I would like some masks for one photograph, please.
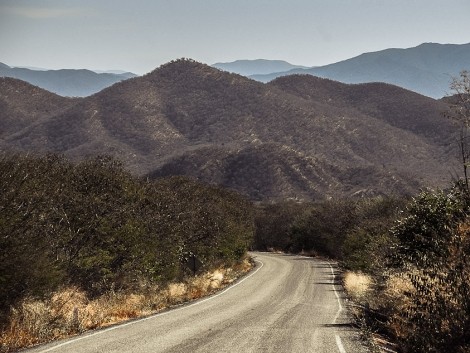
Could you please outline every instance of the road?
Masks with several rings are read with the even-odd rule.
[[[91,352],[109,353],[114,352],[151,353],[164,352],[168,353],[221,352],[277,352],[361,353],[368,351],[360,341],[359,332],[350,326],[343,300],[343,293],[330,262],[304,257],[278,254],[252,253],[259,264],[256,269],[246,277],[227,289],[211,297],[143,319],[86,334],[73,339],[61,341],[38,347],[26,352],[68,352],[72,353]]]

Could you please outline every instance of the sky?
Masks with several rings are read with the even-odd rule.
[[[185,57],[209,64],[245,59],[268,59],[285,60],[295,65],[318,66],[341,61],[361,54],[391,48],[410,48],[425,42],[463,44],[470,42],[470,0],[80,0],[0,0],[0,61],[10,66],[24,66],[50,69],[79,68],[98,70],[122,70],[144,74],[171,60]]]

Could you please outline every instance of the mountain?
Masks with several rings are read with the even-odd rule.
[[[452,77],[457,77],[462,69],[470,70],[470,43],[460,45],[450,44],[425,43],[413,48],[403,49],[388,49],[376,52],[366,53],[353,58],[329,65],[305,69],[297,69],[281,72],[274,72],[263,75],[249,75],[253,79],[263,82],[268,82],[278,77],[293,74],[307,74],[347,83],[385,82],[405,88],[433,98],[441,98],[449,92],[449,84]]]
[[[277,60],[273,60],[258,59],[254,60],[238,60],[233,62],[223,63],[216,63],[211,66],[228,72],[235,73],[245,76],[270,74],[276,72],[280,72],[287,71],[295,69],[302,69],[306,68],[305,66],[293,65],[285,61]]]
[[[73,97],[82,97],[91,95],[117,82],[134,77],[137,75],[128,72],[119,74],[111,73],[98,73],[88,70],[76,70],[72,69],[54,70],[34,70],[26,68],[16,68],[0,63],[0,77],[10,77],[19,79],[25,81],[59,95]]]
[[[93,72],[101,74],[102,73],[120,74],[127,76],[127,78],[130,78],[138,76],[134,74],[123,70],[92,70]]]
[[[38,101],[21,107],[20,102],[35,93],[42,99],[49,112],[27,121],[0,137],[0,147],[4,150],[20,150],[39,153],[54,152],[78,159],[97,154],[108,154],[118,157],[133,173],[153,178],[170,175],[188,175],[208,183],[218,184],[239,191],[254,200],[278,200],[283,199],[312,200],[341,196],[415,193],[420,187],[446,186],[455,165],[452,147],[454,128],[441,114],[447,107],[443,102],[388,84],[371,84],[349,85],[305,75],[286,76],[265,84],[189,60],[177,60],[164,65],[148,74],[120,82],[89,97],[72,99],[57,96],[13,79],[0,86],[0,96],[11,111],[20,110],[24,118],[41,107]],[[17,92],[17,96],[10,98],[10,91]]]
[[[49,118],[66,110],[74,104],[75,100],[71,98],[64,98],[23,81],[7,77],[0,77],[0,139],[8,136],[12,137],[16,133],[27,127],[32,127],[41,122],[43,122]]]

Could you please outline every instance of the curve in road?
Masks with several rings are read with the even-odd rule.
[[[217,294],[185,306],[121,325],[93,332],[73,339],[61,341],[38,347],[26,352],[105,353],[131,353],[163,352],[167,353],[210,352],[277,352],[360,353],[369,351],[359,338],[359,332],[350,325],[350,320],[343,306],[343,292],[334,265],[327,261],[306,257],[278,254],[252,253],[259,265],[254,271],[232,286]]]

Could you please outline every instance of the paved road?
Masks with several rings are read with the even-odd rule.
[[[27,352],[58,352],[143,353],[152,352],[181,353],[206,352],[216,353],[223,352],[277,352],[361,353],[368,351],[360,342],[358,331],[349,326],[340,286],[335,283],[336,278],[333,269],[328,262],[297,256],[257,253],[253,253],[259,265],[249,276],[223,292],[195,303],[159,314],[146,319],[90,333],[71,340],[63,341],[39,347]]]

